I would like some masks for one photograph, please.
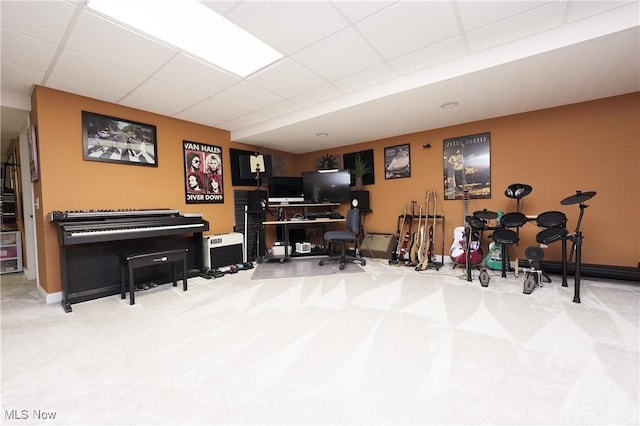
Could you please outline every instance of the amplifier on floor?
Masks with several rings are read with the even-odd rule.
[[[360,244],[360,251],[363,256],[377,258],[390,259],[393,250],[395,250],[397,242],[395,234],[373,233],[367,233]]]
[[[226,234],[212,235],[204,238],[204,259],[205,267],[209,269],[216,269],[222,267],[243,263],[243,242],[244,238],[242,233],[230,233]]]

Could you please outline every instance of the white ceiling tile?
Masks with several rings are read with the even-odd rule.
[[[638,5],[638,1],[618,1],[607,0],[603,1],[570,1],[565,18],[566,22],[572,22],[602,13],[606,11],[627,5],[631,5],[633,4]]]
[[[330,35],[335,33],[350,25],[328,1],[257,1],[255,2],[243,2],[233,9],[227,16],[231,20],[261,39],[274,48],[285,54],[289,55]]]
[[[180,54],[172,59],[157,72],[154,77],[183,88],[190,91],[200,93],[209,96],[213,95],[241,81],[239,77],[218,69],[200,61],[183,54]]]
[[[352,92],[362,88],[369,87],[387,80],[397,77],[397,73],[387,64],[383,63],[341,79],[336,80],[332,83],[345,92]]]
[[[384,1],[380,0],[376,1],[364,1],[358,0],[354,1],[346,0],[342,0],[338,1],[334,1],[334,5],[353,23],[355,23],[397,2],[395,1]]]
[[[163,110],[171,112],[167,115],[172,115],[176,113],[203,101],[207,97],[198,93],[185,90],[180,87],[167,82],[151,78],[132,91],[127,97],[123,98],[123,102],[128,102],[129,99],[140,97],[148,100],[162,106]]]
[[[29,93],[34,83],[39,84],[44,79],[45,72],[9,63],[3,61],[1,65],[1,80],[3,86],[10,86],[16,89]]]
[[[249,78],[251,82],[284,98],[289,98],[310,90],[320,86],[326,84],[325,80],[294,60],[290,59],[284,59],[276,64]]]
[[[452,6],[449,2],[403,2],[389,7],[357,24],[357,28],[384,58],[391,59],[459,35],[459,31]]]
[[[69,51],[64,51],[61,55],[54,68],[52,75],[60,75],[69,79],[73,79],[91,86],[101,87],[110,92],[119,93],[123,96],[127,94],[146,79],[145,75],[88,57]]]
[[[1,33],[1,45],[0,49],[2,61],[20,65],[29,68],[41,71],[47,70],[57,50],[57,46],[13,31],[3,29]]]
[[[212,0],[200,0],[203,4],[215,11],[219,14],[224,15],[230,11],[231,9],[235,7],[243,1]]]
[[[224,123],[228,126],[229,130],[233,130],[246,127],[255,125],[265,121],[269,118],[257,111],[242,116]]]
[[[467,53],[467,49],[460,36],[426,47],[389,61],[390,65],[400,74],[404,74],[416,71],[463,56]]]
[[[264,108],[258,111],[260,114],[268,119],[276,118],[284,115],[292,113],[301,109],[300,105],[288,100],[284,100],[282,101]]]
[[[0,14],[2,27],[13,30],[38,39],[44,41],[52,43],[59,43],[62,39],[66,31],[75,10],[75,6],[68,2],[54,1],[2,1]]]
[[[290,101],[286,100],[270,106],[258,111],[247,114],[232,120],[228,123],[231,129],[241,128],[256,125],[265,121],[277,118],[296,111],[300,109],[300,106]]]
[[[552,2],[535,0],[531,1],[478,1],[472,0],[470,1],[456,1],[456,5],[463,23],[464,31],[470,31],[488,25],[493,24],[543,6]],[[559,2],[566,6],[566,1]]]
[[[339,89],[331,84],[327,84],[294,97],[291,100],[298,104],[305,106],[310,106],[315,105],[328,100],[336,98],[344,94],[344,92]]]
[[[558,27],[562,24],[562,19],[564,14],[565,6],[564,2],[558,2],[534,9],[527,12],[491,25],[486,26],[467,33],[467,38],[471,51],[477,51],[500,45],[530,36]]]
[[[176,113],[176,109],[166,103],[158,103],[157,101],[153,100],[140,96],[127,96],[119,101],[119,104],[132,108],[138,109],[143,111],[147,111],[162,115],[171,117]]]
[[[347,29],[321,42],[294,55],[294,58],[306,66],[314,70],[329,81],[342,78],[381,63],[382,59],[362,37],[354,29]]]
[[[251,83],[243,81],[215,95],[215,99],[229,103],[234,105],[243,107],[251,111],[258,110],[278,102],[282,100],[282,97],[259,87]]]
[[[175,117],[198,123],[209,123],[213,126],[219,123],[230,121],[247,114],[253,110],[240,106],[234,105],[218,99],[210,98],[175,115]]]
[[[98,58],[102,61],[108,62],[130,70],[149,75],[153,73],[164,63],[177,53],[176,49],[169,48],[145,36],[140,35],[119,25],[114,24],[106,19],[85,11],[80,16],[68,40],[66,47],[71,50],[89,57]],[[109,33],[109,38],[103,35]]]
[[[123,95],[121,91],[113,91],[99,84],[87,83],[74,78],[69,78],[65,75],[59,74],[53,74],[48,78],[46,86],[58,90],[76,94],[87,97],[114,103],[118,101]]]

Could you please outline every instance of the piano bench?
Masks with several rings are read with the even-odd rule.
[[[131,254],[119,254],[120,266],[120,276],[121,298],[125,300],[127,276],[129,283],[129,291],[130,305],[135,305],[135,298],[134,294],[135,290],[134,276],[134,272],[136,268],[144,267],[162,264],[170,262],[172,266],[172,272],[173,286],[177,287],[176,263],[181,262],[182,266],[183,291],[187,291],[187,253],[188,249],[184,248],[163,251]]]

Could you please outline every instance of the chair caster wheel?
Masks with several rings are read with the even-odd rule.
[[[339,268],[340,270],[344,270],[345,269],[345,265],[344,264],[340,264]]]
[[[321,260],[319,263],[319,266],[323,266],[324,264],[323,260],[322,262]]]

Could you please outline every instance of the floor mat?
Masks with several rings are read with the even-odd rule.
[[[252,275],[251,279],[268,279],[298,277],[321,276],[325,275],[342,274],[361,273],[365,270],[357,263],[347,262],[344,270],[339,270],[339,262],[327,262],[323,266],[319,266],[320,257],[303,259],[289,259],[281,264],[279,261],[265,261],[257,265]]]

